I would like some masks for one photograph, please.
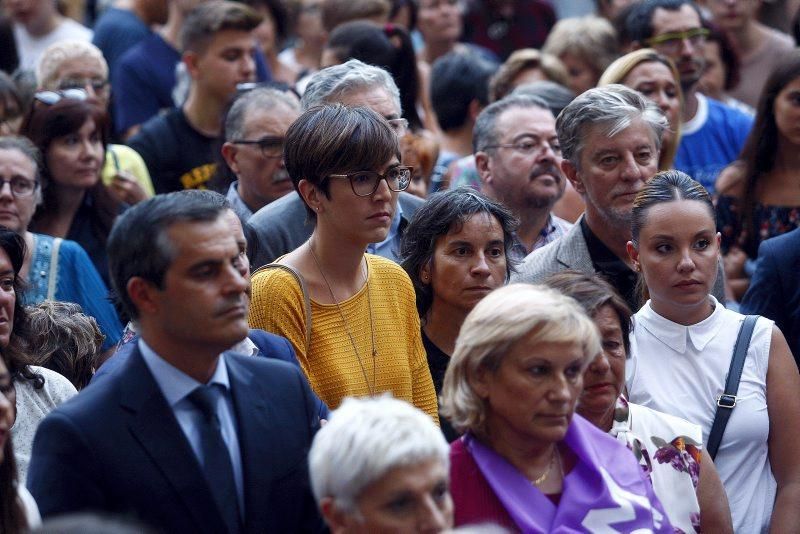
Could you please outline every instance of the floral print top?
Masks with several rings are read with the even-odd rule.
[[[655,493],[661,502],[676,533],[689,533],[700,532],[700,514],[696,491],[699,479],[702,447],[702,434],[701,427],[685,420],[629,402],[621,395],[617,401],[612,427],[609,433],[631,450],[653,485]]]
[[[744,228],[742,223],[741,202],[731,196],[721,195],[717,200],[716,207],[717,227],[721,235],[723,252],[727,252],[732,246],[738,246],[751,258],[756,258],[761,241],[783,234],[800,226],[800,206],[781,206],[765,205],[758,203],[754,205],[754,228]]]

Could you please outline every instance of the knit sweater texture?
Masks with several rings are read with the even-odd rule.
[[[391,392],[395,398],[407,401],[427,413],[438,422],[436,396],[420,335],[420,324],[415,305],[415,293],[408,275],[394,262],[375,255],[366,254],[368,270],[367,283],[353,296],[339,304],[321,304],[311,299],[312,326],[310,346],[306,349],[306,321],[303,296],[300,286],[291,274],[279,269],[268,269],[253,275],[250,326],[286,337],[293,345],[299,362],[313,390],[333,410],[348,396],[364,396],[372,393]],[[373,360],[373,339],[377,355]],[[372,322],[370,318],[370,305],[372,309]]]

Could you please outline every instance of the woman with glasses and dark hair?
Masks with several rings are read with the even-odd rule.
[[[47,91],[36,93],[34,103],[19,132],[32,140],[42,154],[41,178],[42,202],[33,217],[30,229],[35,232],[75,241],[82,246],[107,285],[108,270],[105,243],[113,222],[123,206],[114,199],[100,178],[104,162],[108,122],[107,113],[81,89],[71,89],[57,92]]]
[[[420,321],[415,309],[415,291],[406,273],[395,262],[365,253],[366,245],[387,239],[400,192],[410,183],[412,169],[401,165],[398,138],[386,120],[367,108],[350,108],[339,105],[311,108],[287,130],[284,155],[287,170],[316,227],[307,243],[253,274],[250,326],[285,336],[292,342],[301,366],[316,394],[334,410],[345,396],[374,395],[388,390],[397,398],[410,402],[438,421],[436,398],[420,335]]]

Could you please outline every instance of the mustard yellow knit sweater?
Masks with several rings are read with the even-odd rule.
[[[291,274],[279,269],[269,269],[255,274],[252,280],[252,297],[250,311],[250,326],[287,337],[293,345],[299,362],[312,388],[331,409],[337,408],[345,396],[367,396],[371,389],[376,393],[390,391],[394,397],[411,403],[438,421],[436,396],[421,339],[419,318],[415,306],[415,294],[410,280],[402,268],[390,260],[367,254],[368,282],[360,291],[340,304],[346,324],[335,304],[321,304],[311,300],[312,323],[310,348],[306,350],[306,325],[303,296],[299,285]],[[373,362],[369,304],[372,308],[376,357]],[[355,352],[348,329],[357,348]]]

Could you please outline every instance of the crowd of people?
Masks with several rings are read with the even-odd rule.
[[[800,2],[791,0],[154,0],[4,0],[0,10],[0,532],[131,533],[447,532],[796,532],[800,524],[800,396]]]

